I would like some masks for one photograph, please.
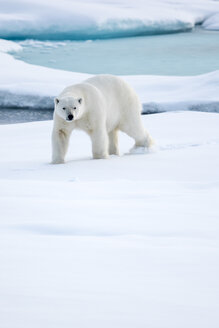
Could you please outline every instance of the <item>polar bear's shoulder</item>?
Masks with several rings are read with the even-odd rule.
[[[58,98],[70,97],[77,98],[85,98],[90,94],[91,94],[94,88],[95,88],[94,85],[89,84],[84,82],[81,82],[83,83],[71,85],[67,87],[59,94]]]
[[[116,76],[106,74],[102,74],[87,79],[82,82],[82,83],[71,85],[67,87],[63,90],[59,96],[60,97],[72,96],[74,95],[78,97],[78,96],[82,96],[94,88],[96,88],[100,90],[109,88],[123,86],[121,87],[127,86],[126,82],[120,78]]]
[[[119,77],[107,74],[103,74],[99,75],[89,78],[83,82],[85,83],[96,86],[96,87],[106,85],[112,85],[124,83],[124,81],[120,78]]]

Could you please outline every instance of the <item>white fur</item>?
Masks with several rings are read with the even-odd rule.
[[[52,138],[52,163],[64,163],[64,159],[67,151],[70,135],[73,129],[82,129],[91,137],[92,144],[93,159],[107,158],[111,154],[119,155],[118,142],[118,130],[123,131],[135,140],[135,147],[142,147],[149,148],[152,144],[152,140],[143,125],[141,118],[141,104],[134,90],[125,82],[120,78],[109,75],[101,75],[86,79],[83,83],[70,86],[64,89],[60,95],[55,100],[54,123]],[[74,115],[73,120],[68,121],[69,115]]]

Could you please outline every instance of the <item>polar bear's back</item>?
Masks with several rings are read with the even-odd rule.
[[[142,109],[142,107],[138,97],[134,90],[122,79],[118,77],[110,75],[98,75],[84,81],[84,84],[91,85],[100,92],[104,99],[105,108],[106,114],[107,130],[110,131],[117,127],[122,130],[124,130],[124,126],[128,126],[130,122],[138,122],[139,120]]]
[[[127,113],[132,110],[136,111],[141,112],[142,108],[141,109],[141,104],[134,90],[122,79],[116,76],[110,75],[98,75],[83,81],[96,87],[101,93],[105,98],[108,110],[112,111],[114,107],[114,109],[119,112],[124,111]]]

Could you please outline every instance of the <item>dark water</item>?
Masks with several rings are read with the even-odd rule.
[[[9,108],[3,109],[5,108],[0,108],[0,125],[5,124],[22,123],[29,122],[38,121],[53,120],[53,109],[33,109],[31,108],[27,109]],[[207,103],[188,106],[184,110],[219,113],[219,102],[210,102],[212,103]],[[155,103],[151,103],[147,104],[143,104],[143,110],[142,115],[155,114],[165,112],[169,109],[164,106],[159,106]]]
[[[51,120],[53,116],[53,110],[48,109],[24,109],[9,108],[5,109],[0,109],[0,124],[4,124],[21,123],[27,122],[38,121]]]

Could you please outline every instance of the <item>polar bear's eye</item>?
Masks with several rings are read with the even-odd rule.
[[[64,106],[63,110],[67,109],[65,108]]]
[[[76,108],[77,107],[72,108],[75,110]]]

